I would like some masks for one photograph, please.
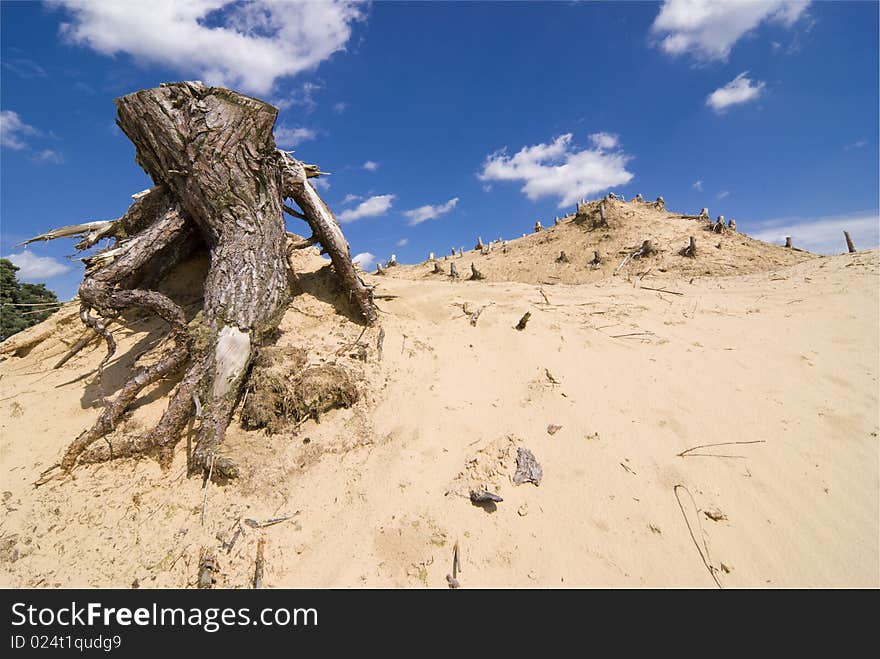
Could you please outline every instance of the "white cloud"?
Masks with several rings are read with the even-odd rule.
[[[724,199],[728,197],[729,197],[730,193],[729,191],[722,191],[717,194],[717,199],[720,200]]]
[[[69,272],[72,267],[49,256],[42,257],[34,255],[31,251],[25,249],[17,254],[11,254],[6,257],[21,270],[16,274],[20,280],[35,283]]]
[[[362,196],[349,193],[344,198],[342,202],[343,205],[356,201],[363,199]]]
[[[410,240],[406,238],[402,238],[396,242],[396,246],[401,247],[408,245],[409,241]]]
[[[348,104],[344,102],[337,102],[333,107],[333,111],[337,114],[342,114],[348,108]]]
[[[811,218],[791,218],[765,221],[758,224],[758,231],[749,233],[750,237],[776,244],[784,244],[786,236],[791,236],[795,247],[818,253],[831,254],[846,252],[843,230],[849,231],[857,249],[871,249],[880,246],[880,211],[863,211],[846,215]]]
[[[281,147],[293,147],[303,142],[315,139],[317,136],[317,132],[311,128],[301,127],[292,128],[284,126],[276,126],[274,130],[274,134],[277,145]]]
[[[373,172],[377,170],[379,165],[376,162],[368,160],[362,165],[363,169],[368,171]]]
[[[559,207],[571,205],[581,198],[615,186],[627,184],[634,176],[626,169],[626,165],[632,157],[620,151],[609,152],[600,147],[578,150],[571,145],[572,133],[557,136],[552,143],[524,147],[513,156],[508,156],[504,150],[496,152],[487,157],[479,177],[482,181],[524,181],[522,192],[530,199],[534,200],[548,196],[559,197]]]
[[[589,135],[589,139],[593,142],[594,146],[599,148],[608,150],[616,148],[619,142],[619,137],[618,135],[605,132],[599,132]]]
[[[867,145],[867,140],[863,139],[860,139],[844,147],[845,150],[849,150],[862,148]]]
[[[27,137],[40,135],[40,131],[22,121],[19,115],[13,111],[4,110],[0,112],[0,143],[3,147],[7,147],[16,150],[22,150],[27,148],[26,136]]]
[[[32,154],[29,158],[31,161],[42,164],[48,163],[51,164],[62,164],[64,160],[63,154],[56,150],[50,149],[44,149]]]
[[[325,178],[312,178],[311,181],[312,185],[318,190],[326,191],[331,188],[331,184],[329,180]]]
[[[703,189],[703,181],[701,180],[697,180],[692,184],[692,188],[702,192]]]
[[[375,260],[375,255],[369,252],[364,252],[355,255],[352,259],[352,262],[358,265],[361,269],[365,271],[370,269]]]
[[[59,0],[59,4],[68,11],[71,20],[61,24],[61,34],[73,43],[85,45],[102,54],[129,53],[136,61],[156,63],[199,76],[210,84],[239,88],[249,93],[268,94],[277,79],[314,69],[334,53],[344,49],[351,35],[353,23],[364,16],[358,4],[349,0],[329,0],[322,2],[273,2],[266,0],[244,3],[227,0],[152,0],[148,2],[134,2],[119,0]]]
[[[747,77],[747,71],[740,74],[727,84],[711,93],[706,100],[706,104],[718,113],[722,112],[730,106],[745,103],[758,98],[766,87],[763,81],[756,82]]]
[[[337,218],[344,223],[352,222],[363,218],[379,216],[385,214],[390,208],[395,197],[392,193],[384,195],[373,196],[360,203],[356,208],[342,211]]]
[[[317,102],[314,97],[315,93],[323,88],[322,84],[307,81],[302,84],[298,92],[287,96],[274,99],[270,102],[281,110],[285,110],[296,106],[303,107],[306,112],[313,112],[317,107]]]
[[[404,214],[409,220],[409,225],[416,225],[428,220],[433,219],[449,212],[457,206],[459,200],[456,196],[445,203],[437,206],[429,205],[425,205],[415,209],[405,211]]]
[[[702,60],[726,59],[736,42],[747,33],[766,21],[790,27],[799,19],[809,4],[808,1],[790,0],[734,1],[730,0],[665,0],[650,30],[660,38],[660,47],[672,56],[689,53]]]

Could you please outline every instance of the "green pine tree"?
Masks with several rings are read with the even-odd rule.
[[[58,301],[55,293],[47,289],[44,284],[33,284],[19,282],[15,273],[20,269],[7,259],[0,259],[0,341],[4,340],[17,333],[44,320],[57,310],[58,306],[43,306],[44,303],[53,303]]]

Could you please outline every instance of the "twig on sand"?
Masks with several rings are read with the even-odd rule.
[[[752,440],[750,441],[740,441],[716,443],[695,446],[687,449],[678,454],[677,457],[699,456],[708,457],[746,458],[746,456],[727,455],[707,453],[690,453],[699,449],[722,446],[755,444],[760,443],[766,443],[766,440]]]
[[[461,571],[459,555],[459,546],[458,541],[456,541],[453,548],[453,556],[452,573],[446,575],[446,579],[451,589],[456,589],[460,588],[460,584],[457,578],[459,572]]]
[[[686,513],[679,494],[679,489],[685,490],[690,498],[695,511],[697,514],[697,523],[699,526],[699,511],[693,498],[689,490],[684,485],[678,484],[674,486],[674,493],[688,529],[691,538],[701,557],[703,563],[715,583],[719,588],[723,588],[716,575],[716,571],[709,561],[708,553],[708,547],[704,544],[702,549],[696,538],[692,527]]]
[[[654,291],[671,294],[681,296],[686,295],[681,292],[673,291],[661,288],[656,288],[645,286],[640,286],[641,289]]]
[[[205,482],[203,504],[201,515],[201,525],[204,527],[206,510],[208,495],[208,491],[211,480],[213,468],[214,458],[212,454],[209,459],[209,469],[207,477]]]
[[[261,536],[258,541],[257,548],[253,586],[254,589],[260,589],[263,587],[264,553],[265,539]]]

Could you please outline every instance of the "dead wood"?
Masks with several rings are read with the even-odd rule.
[[[530,450],[522,447],[517,448],[517,458],[516,456],[517,469],[513,477],[513,482],[517,485],[530,482],[538,486],[543,478],[543,472],[541,467]]]
[[[854,253],[857,251],[852,240],[850,235],[848,231],[843,231],[849,254],[850,253]]]
[[[272,131],[278,112],[272,105],[230,90],[187,81],[144,90],[116,99],[119,126],[135,145],[137,162],[153,180],[155,187],[136,195],[130,208],[120,219],[74,225],[41,234],[32,241],[79,235],[78,249],[90,247],[105,239],[114,242],[106,249],[85,258],[86,273],[79,291],[81,321],[104,340],[108,349],[98,373],[117,348],[107,325],[122,311],[133,307],[166,321],[171,339],[151,367],[138,368],[101,414],[97,422],[70,445],[59,465],[68,472],[77,464],[152,452],[166,461],[200,400],[203,413],[191,464],[195,471],[211,469],[216,477],[235,476],[236,470],[227,458],[216,457],[258,347],[275,331],[288,302],[288,242],[283,213],[306,220],[313,234],[305,243],[318,242],[330,258],[346,300],[368,326],[377,320],[371,290],[357,274],[339,224],[308,179],[322,174],[317,166],[303,163],[275,147]],[[208,250],[210,258],[201,313],[189,324],[180,306],[151,286],[195,250]],[[142,435],[108,438],[143,388],[185,369],[183,377],[158,425]],[[299,411],[317,415],[324,404],[313,401]],[[301,208],[299,212],[284,203],[289,197]],[[101,437],[108,440],[96,448],[90,446]],[[84,337],[74,348],[80,348],[89,341]]]
[[[696,241],[694,236],[689,236],[689,245],[680,250],[679,255],[691,258],[695,258],[697,254]]]
[[[253,581],[253,589],[261,589],[263,585],[264,561],[265,539],[261,536],[258,540],[256,554],[255,565],[255,569]]]
[[[474,262],[471,265],[471,275],[469,279],[475,281],[484,280],[485,276],[476,268]]]
[[[212,588],[216,582],[215,573],[219,571],[219,567],[217,563],[216,557],[213,551],[207,548],[203,548],[200,552],[200,556],[197,579],[197,587],[200,589],[208,589]]]
[[[524,330],[531,316],[531,312],[526,312],[521,318],[514,328],[520,331]]]

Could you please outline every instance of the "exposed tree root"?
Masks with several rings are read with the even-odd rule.
[[[83,259],[88,267],[79,291],[81,321],[104,339],[108,350],[99,367],[99,378],[117,346],[107,326],[125,310],[136,309],[167,322],[173,344],[152,366],[139,368],[104,409],[95,424],[71,443],[58,466],[67,473],[77,465],[154,452],[166,459],[197,407],[201,411],[198,438],[190,463],[193,473],[211,465],[211,473],[220,478],[236,476],[235,464],[217,456],[252,360],[261,344],[275,331],[289,300],[288,250],[318,242],[330,257],[348,301],[368,326],[377,320],[372,291],[357,274],[339,224],[308,179],[322,174],[317,166],[305,164],[276,149],[272,135],[277,109],[259,100],[228,90],[190,82],[167,84],[116,99],[119,126],[137,147],[137,160],[157,185],[135,196],[130,208],[120,219],[74,225],[41,234],[30,241],[79,236],[78,249],[89,249],[106,238],[114,244]],[[154,288],[164,275],[197,247],[210,251],[210,265],[204,284],[204,308],[188,326],[182,306]],[[134,436],[117,436],[116,427],[144,388],[187,367],[186,373],[156,427]],[[317,377],[338,378],[346,403],[352,400],[344,373],[311,373],[307,368],[293,384],[298,387],[294,418],[318,417],[326,406],[324,388],[308,384]],[[283,213],[306,220],[314,236],[301,244],[289,245]],[[59,366],[89,342],[85,336],[62,359]],[[301,212],[284,204],[287,197],[297,203]]]

